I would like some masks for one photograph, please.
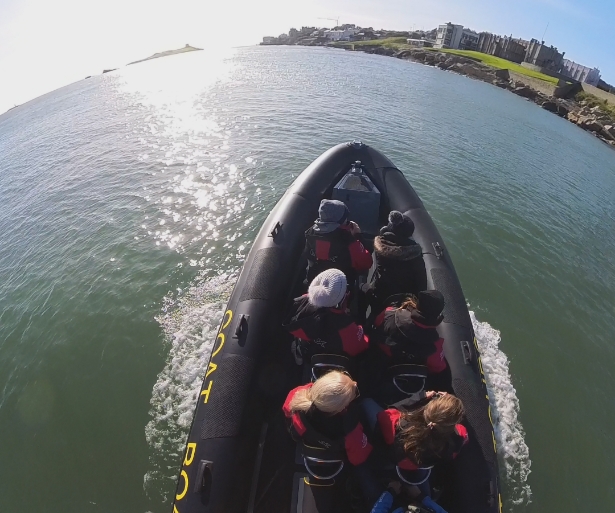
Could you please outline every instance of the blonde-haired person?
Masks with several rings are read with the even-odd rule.
[[[291,435],[296,441],[300,440],[308,446],[329,449],[334,445],[344,451],[348,460],[352,465],[363,465],[371,453],[373,447],[368,441],[359,418],[360,414],[356,399],[359,397],[357,383],[346,374],[338,371],[331,371],[312,383],[298,387],[290,391],[283,406],[283,412],[289,421]]]

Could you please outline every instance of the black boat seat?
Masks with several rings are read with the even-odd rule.
[[[331,199],[343,201],[349,209],[349,219],[356,222],[361,228],[363,234],[377,235],[379,229],[379,217],[381,193],[364,170],[364,167],[360,161],[356,161],[344,176],[333,188]]]
[[[322,485],[318,480],[314,480],[311,475],[300,472],[296,472],[293,477],[293,489],[292,493],[290,513],[339,513],[339,509],[335,503],[335,497],[342,491],[332,481],[331,485]]]
[[[345,455],[341,448],[336,444],[329,448],[315,447],[307,445],[304,442],[301,447],[303,463],[307,472],[314,478],[320,481],[328,481],[332,480],[341,473],[344,468]]]
[[[328,354],[316,354],[311,357],[311,382],[315,381],[327,373],[334,370],[346,373],[350,375],[350,359],[342,355]]]
[[[407,396],[417,395],[424,391],[426,379],[428,374],[427,367],[421,365],[407,364],[401,364],[399,365],[394,365],[387,370],[387,375],[399,392]]]
[[[420,470],[424,471],[423,475],[419,477],[416,475],[416,471],[409,471],[396,466],[396,471],[398,476],[402,482],[406,484],[411,485],[417,486],[425,482],[429,479],[433,467],[421,468]]]
[[[425,385],[428,372],[426,367],[421,365],[407,364],[400,364],[388,368],[379,387],[376,399],[381,404],[387,407],[394,407],[398,409],[409,409],[417,402],[425,398]]]
[[[302,443],[298,443],[298,463],[302,463],[306,472],[298,472],[294,474],[293,494],[291,506],[291,513],[335,513],[339,511],[335,498],[340,496],[341,488],[344,484],[344,479],[336,479],[344,471],[345,457],[341,448],[335,445],[330,448],[312,447]]]
[[[326,459],[320,459],[308,456],[304,456],[304,464],[307,471],[313,478],[323,481],[333,480],[344,469],[344,461],[337,459],[330,460]]]

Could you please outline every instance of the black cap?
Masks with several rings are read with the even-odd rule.
[[[438,325],[442,320],[442,314],[445,304],[444,297],[440,291],[436,290],[426,290],[418,293],[417,298],[417,310],[422,314],[429,325]]]
[[[389,223],[381,229],[381,234],[383,235],[388,232],[393,233],[397,236],[403,238],[410,238],[413,234],[415,227],[413,221],[409,216],[398,211],[391,211],[388,217]]]

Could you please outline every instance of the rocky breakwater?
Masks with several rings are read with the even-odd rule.
[[[535,103],[545,109],[574,123],[581,128],[591,133],[606,143],[615,147],[615,117],[598,107],[589,108],[585,102],[575,101],[574,96],[578,90],[570,86],[560,87],[544,82],[544,87],[536,84],[536,79],[529,79],[525,81],[515,74],[515,78],[511,78],[511,73],[505,69],[496,69],[471,58],[438,51],[419,49],[405,49],[399,50],[384,46],[357,47],[358,51],[410,60],[456,73],[489,83],[513,93]],[[530,85],[529,81],[534,81],[534,87]]]
[[[575,103],[574,108],[567,114],[567,119],[587,131],[592,133],[597,137],[615,148],[615,116],[608,113],[599,107],[589,107],[586,102],[581,101],[580,103]]]

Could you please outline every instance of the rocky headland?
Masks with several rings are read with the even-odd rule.
[[[346,50],[363,52],[410,60],[486,82],[510,91],[575,124],[615,148],[615,109],[594,97],[584,94],[580,84],[567,84],[559,86],[518,74],[505,69],[497,69],[470,58],[453,54],[419,48],[401,50],[387,46],[369,45],[370,46],[345,47]]]
[[[202,51],[202,48],[191,47],[188,43],[183,48],[156,53],[146,58],[135,61],[128,63],[128,65],[136,64],[142,62],[163,57],[184,53],[196,51]]]

